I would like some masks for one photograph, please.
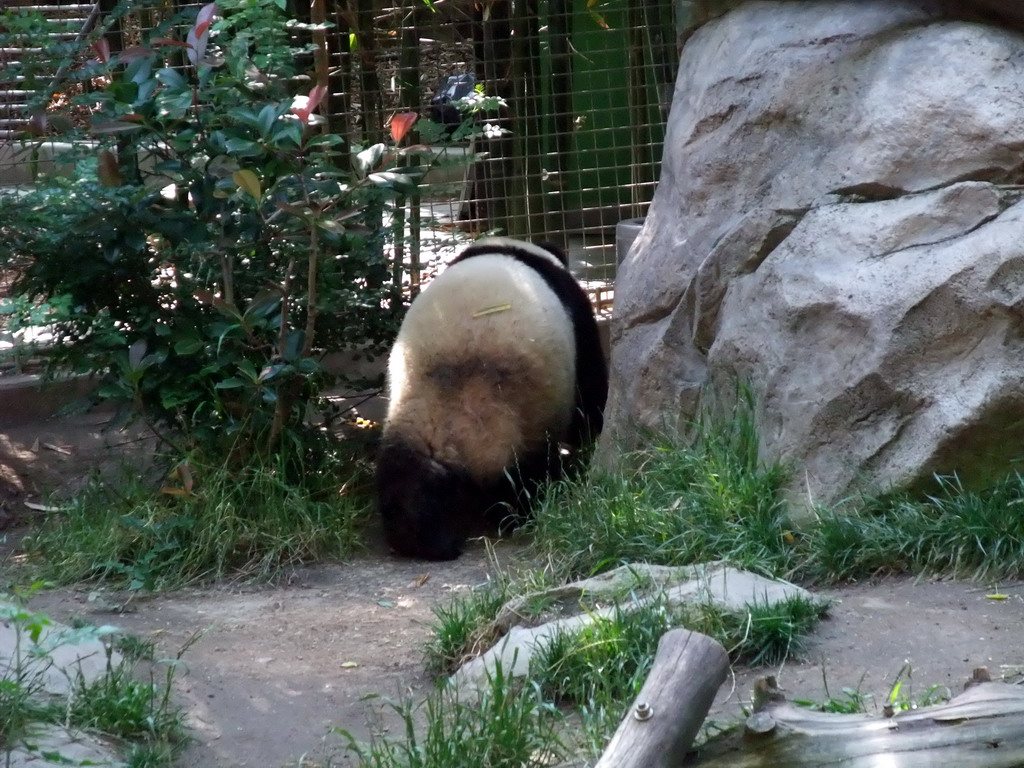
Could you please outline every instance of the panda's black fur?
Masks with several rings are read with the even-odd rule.
[[[494,526],[525,500],[533,486],[563,472],[559,443],[575,452],[591,443],[601,431],[608,384],[607,369],[591,301],[567,269],[566,257],[556,248],[496,237],[469,246],[413,301],[393,347],[388,366],[389,403],[376,470],[378,500],[388,541],[399,554],[434,560],[457,558],[467,535],[485,523]]]

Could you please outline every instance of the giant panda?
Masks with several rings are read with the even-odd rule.
[[[572,454],[592,442],[601,431],[608,386],[608,374],[592,303],[568,270],[566,256],[559,249],[506,238],[489,238],[469,246],[413,300],[389,356],[387,373],[389,399],[374,479],[385,536],[399,555],[432,560],[456,559],[468,534],[485,524],[493,527],[526,502],[534,485],[562,474],[561,443]]]

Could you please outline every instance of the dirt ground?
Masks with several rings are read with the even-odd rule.
[[[487,579],[489,566],[483,545],[476,542],[462,558],[452,563],[428,564],[393,559],[381,545],[350,563],[297,569],[281,585],[261,587],[226,585],[134,600],[86,587],[51,590],[36,597],[31,607],[64,621],[74,618],[116,626],[156,641],[160,653],[171,657],[197,633],[177,680],[179,701],[185,707],[195,740],[180,763],[193,768],[227,768],[325,764],[328,756],[338,759],[341,739],[328,735],[331,728],[345,728],[361,739],[367,737],[379,702],[363,700],[374,693],[392,697],[421,694],[433,683],[423,669],[421,648],[428,639],[433,607]],[[984,666],[1015,681],[1024,665],[1024,583],[994,585],[896,579],[823,591],[836,602],[797,660],[771,670],[738,668],[722,688],[709,719],[721,724],[738,717],[756,676],[775,673],[789,698],[823,700],[827,691],[838,698],[846,686],[883,700],[904,664],[911,669],[910,688],[904,682],[903,692],[919,698],[934,684],[958,692],[974,667]],[[103,434],[101,415],[0,427],[0,542],[0,569],[5,568],[4,553],[12,553],[25,512],[21,502],[40,484],[77,477],[86,468],[110,458],[128,438]],[[513,541],[497,544],[499,559],[514,558],[523,546]],[[0,586],[10,582],[0,570]]]

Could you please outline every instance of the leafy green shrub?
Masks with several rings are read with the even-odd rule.
[[[77,180],[47,185],[23,197],[0,197],[0,265],[18,270],[15,293],[24,299],[47,302],[57,345],[53,363],[103,375],[99,395],[128,403],[180,451],[196,445],[243,461],[278,450],[284,438],[301,450],[306,408],[327,383],[317,359],[324,350],[349,350],[371,357],[382,352],[393,336],[405,302],[384,244],[391,237],[386,214],[395,196],[414,189],[417,167],[401,167],[410,151],[386,146],[347,147],[341,137],[320,131],[314,113],[327,91],[322,84],[299,96],[287,17],[272,0],[221,0],[222,19],[215,19],[213,4],[193,14],[186,41],[175,38],[181,20],[164,21],[138,46],[113,54],[102,36],[94,44],[96,57],[77,76],[106,86],[74,99],[91,110],[90,137],[96,144],[83,145]]]

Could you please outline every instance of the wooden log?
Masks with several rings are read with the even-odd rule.
[[[784,700],[771,678],[759,681],[755,694],[756,711],[748,720],[744,735],[706,745],[705,754],[692,765],[704,768],[804,768],[830,766],[849,768],[930,768],[936,766],[955,766],[959,768],[1018,768],[1024,765],[1024,689],[1003,683],[977,682],[945,704],[901,712],[886,718],[885,714],[829,714],[794,706]]]
[[[729,664],[727,653],[718,642],[702,634],[683,629],[672,629],[661,637],[653,665],[641,691],[615,733],[595,768],[678,768],[711,707],[717,691],[726,678]]]

